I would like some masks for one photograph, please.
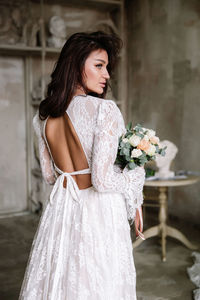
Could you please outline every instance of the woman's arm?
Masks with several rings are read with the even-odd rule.
[[[100,192],[118,192],[124,194],[126,200],[128,215],[128,219],[134,219],[136,211],[136,208],[140,207],[143,201],[143,197],[142,193],[145,175],[144,168],[138,166],[136,169],[128,171],[127,169],[120,173],[114,171],[114,163],[116,158],[119,138],[125,130],[123,118],[116,104],[112,101],[105,100],[100,104],[97,122],[97,127],[94,140],[92,164],[92,185]]]
[[[52,161],[47,147],[44,139],[42,135],[41,124],[40,125],[41,122],[39,118],[38,111],[37,113],[33,119],[33,126],[38,139],[38,146],[39,152],[40,166],[42,171],[42,175],[46,183],[51,185],[55,183],[56,177],[55,179],[55,174]]]

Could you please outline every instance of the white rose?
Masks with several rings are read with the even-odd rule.
[[[145,134],[143,138],[144,140],[149,141],[149,139],[148,135]]]
[[[142,151],[139,149],[133,149],[131,153],[131,157],[135,157],[136,158],[142,155]]]
[[[129,142],[130,141],[126,138],[124,138],[121,140],[125,143]]]
[[[159,140],[158,145],[159,146],[157,147],[162,148],[162,146]]]
[[[146,152],[147,154],[151,156],[155,155],[156,149],[157,148],[153,145],[150,145],[147,151]]]
[[[146,134],[149,138],[149,139],[154,136],[155,136],[156,132],[154,130],[148,129]]]
[[[132,135],[129,139],[129,143],[134,147],[135,147],[140,143],[141,139],[140,137],[136,135]]]

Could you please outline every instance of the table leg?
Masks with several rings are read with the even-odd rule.
[[[167,232],[166,227],[167,227],[166,223],[167,217],[167,187],[159,187],[159,198],[160,208],[159,212],[160,230],[161,234],[162,252],[162,260],[165,261],[166,261],[166,238]]]
[[[184,244],[184,245],[190,249],[194,250],[199,249],[197,245],[193,244],[178,230],[172,227],[166,225],[167,217],[167,197],[168,187],[159,187],[159,202],[160,206],[159,213],[159,225],[155,226],[152,227],[143,232],[145,239],[147,239],[154,236],[161,235],[162,255],[162,260],[166,262],[166,237],[169,236],[174,238],[178,240]],[[133,244],[134,248],[140,245],[143,241],[142,239],[137,239]]]
[[[143,233],[146,240],[147,239],[151,237],[159,235],[159,233],[161,234],[162,250],[162,260],[165,261],[166,261],[166,233],[167,235],[166,228],[166,221],[167,217],[166,213],[167,203],[167,187],[159,187],[159,201],[160,205],[159,214],[159,218],[160,224],[156,226],[154,226],[150,228]],[[137,239],[133,244],[133,246],[134,248],[140,245],[143,241],[142,239]]]
[[[178,230],[172,227],[168,226],[167,227],[167,235],[174,238],[179,240],[181,242],[187,247],[192,250],[194,250],[198,249],[198,246],[194,244],[193,244]]]

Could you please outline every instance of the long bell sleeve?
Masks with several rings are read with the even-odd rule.
[[[144,167],[137,167],[133,170],[127,170],[127,167],[122,171],[114,165],[116,158],[119,138],[125,131],[124,121],[120,111],[114,102],[109,100],[104,100],[99,106],[99,110],[97,120],[97,125],[94,138],[92,164],[92,183],[96,190],[100,192],[118,192],[123,194],[126,200],[127,211],[129,220],[134,220],[137,208],[140,208],[143,201],[143,188],[145,177]]]

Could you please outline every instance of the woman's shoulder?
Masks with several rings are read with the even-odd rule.
[[[117,105],[116,105],[115,101],[114,101],[110,99],[106,99],[93,96],[89,95],[87,95],[86,98],[89,102],[96,103],[96,104],[98,108],[105,108],[109,109],[110,108],[115,109],[113,108],[118,109]]]
[[[71,102],[72,104],[72,102],[76,102],[77,100],[77,102],[85,100],[87,102],[91,102],[96,103],[100,105],[100,104],[107,105],[115,105],[116,107],[116,103],[112,100],[110,99],[106,99],[90,95],[86,95],[82,94],[84,95],[78,95],[74,96]]]
[[[109,99],[105,99],[92,96],[88,96],[88,101],[90,101],[94,103],[95,100],[96,104],[97,112],[97,117],[98,121],[102,121],[104,120],[105,122],[109,120],[112,121],[117,121],[121,120],[122,116],[121,112],[117,105],[115,101]]]
[[[114,101],[113,100],[101,98],[89,95],[79,95],[74,97],[68,108],[68,112],[69,114],[72,112],[76,112],[76,116],[79,111],[82,116],[85,111],[85,115],[89,114],[90,116],[93,115],[93,117],[98,119],[105,118],[108,116],[113,117],[111,118],[117,119],[119,118],[121,113],[118,107]]]

